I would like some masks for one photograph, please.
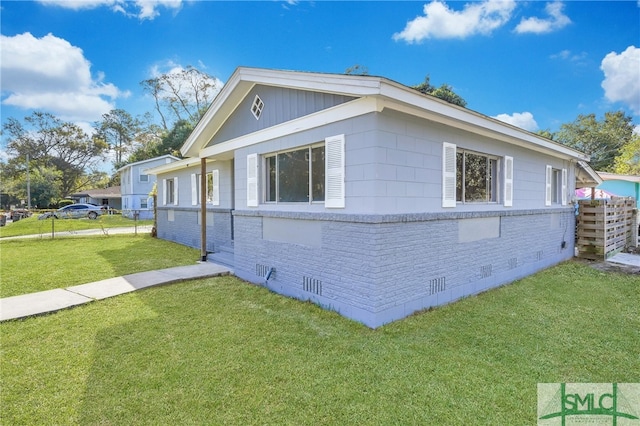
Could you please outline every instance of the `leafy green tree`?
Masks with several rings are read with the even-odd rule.
[[[91,172],[97,168],[98,164],[104,157],[107,146],[102,140],[88,136],[80,127],[72,123],[65,122],[48,113],[34,112],[22,122],[14,118],[9,118],[3,125],[2,135],[6,140],[7,152],[10,157],[5,166],[3,179],[7,178],[15,180],[22,174],[26,174],[26,160],[29,156],[30,173],[46,176],[55,182],[61,197],[66,196],[80,189],[90,187],[94,184],[94,176]],[[54,176],[48,170],[55,171]]]
[[[634,133],[631,140],[620,149],[620,153],[614,160],[614,172],[620,174],[640,176],[640,135]]]
[[[590,164],[596,171],[614,172],[614,160],[621,155],[622,149],[632,141],[634,127],[631,117],[620,111],[605,113],[603,119],[598,120],[595,114],[579,115],[574,122],[563,124],[558,132],[554,133],[554,140],[576,149],[591,156]]]
[[[139,120],[134,118],[127,112],[121,109],[115,109],[103,115],[101,121],[95,123],[96,133],[96,137],[108,144],[110,150],[114,152],[114,167],[117,169],[126,163],[127,156],[133,149],[134,142],[141,129],[141,124]]]
[[[350,75],[369,75],[368,67],[357,64],[354,65],[350,67],[349,67],[345,70],[345,74]]]
[[[144,91],[152,96],[155,102],[155,110],[159,114],[162,128],[166,131],[173,127],[174,122],[185,120],[196,124],[204,113],[221,87],[220,81],[216,78],[191,66],[169,72],[154,78],[145,80],[141,82]]]
[[[447,84],[443,84],[439,87],[434,86],[430,84],[430,76],[427,75],[424,82],[420,84],[412,87],[415,89],[424,94],[431,95],[448,102],[462,107],[466,107],[467,103],[464,99],[453,91],[452,87]]]

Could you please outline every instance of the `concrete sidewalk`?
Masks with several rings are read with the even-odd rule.
[[[127,234],[132,234],[137,232],[139,234],[150,234],[153,225],[142,225],[135,227],[119,227],[100,229],[90,229],[66,231],[54,231],[54,237],[83,236],[104,235]],[[0,237],[0,241],[20,239],[33,239],[38,238],[47,239],[51,239],[51,232],[43,232],[38,234],[33,234],[5,237]]]
[[[211,262],[199,262],[194,265],[176,267],[160,270],[137,273],[86,284],[0,299],[0,321],[15,319],[51,312],[119,295],[149,287],[195,279],[227,275],[233,271],[225,267]]]

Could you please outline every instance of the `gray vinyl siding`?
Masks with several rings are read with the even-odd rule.
[[[209,144],[209,146],[261,130],[347,102],[356,98],[346,96],[265,86],[255,86],[239,105],[231,116],[224,124]],[[255,118],[251,111],[251,107],[257,94],[265,104],[259,120]]]

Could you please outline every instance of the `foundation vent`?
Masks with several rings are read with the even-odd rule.
[[[256,265],[256,270],[255,268],[256,274],[257,276],[264,277],[266,276],[270,269],[270,267],[265,265],[257,264]]]
[[[431,295],[444,291],[446,287],[446,277],[440,277],[438,278],[431,279],[429,280],[428,289],[428,294]]]
[[[481,267],[481,272],[480,270],[481,276],[482,278],[486,278],[491,276],[492,274],[492,265],[486,265]]]
[[[543,251],[541,250],[536,252],[536,260],[538,261],[542,260],[543,256]]]
[[[322,295],[322,281],[307,276],[303,276],[303,280],[302,285],[304,291],[312,293],[318,295]]]
[[[517,258],[513,257],[515,258],[510,258],[508,261],[508,265],[509,269],[513,269],[517,268],[518,264],[518,262]]]

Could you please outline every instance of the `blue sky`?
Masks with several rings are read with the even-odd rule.
[[[421,83],[428,74],[433,85],[448,84],[469,103],[466,107],[533,131],[548,129],[553,131],[582,114],[621,110],[632,116],[635,124],[640,124],[640,1],[442,1],[349,1],[269,1],[89,0],[1,1],[1,62],[2,123],[9,117],[21,119],[37,109],[87,127],[112,108],[122,108],[135,115],[153,111],[153,101],[142,93],[140,82],[160,73],[191,65],[225,82],[238,66],[339,73],[356,64],[367,68],[370,74],[383,76],[409,86]]]

